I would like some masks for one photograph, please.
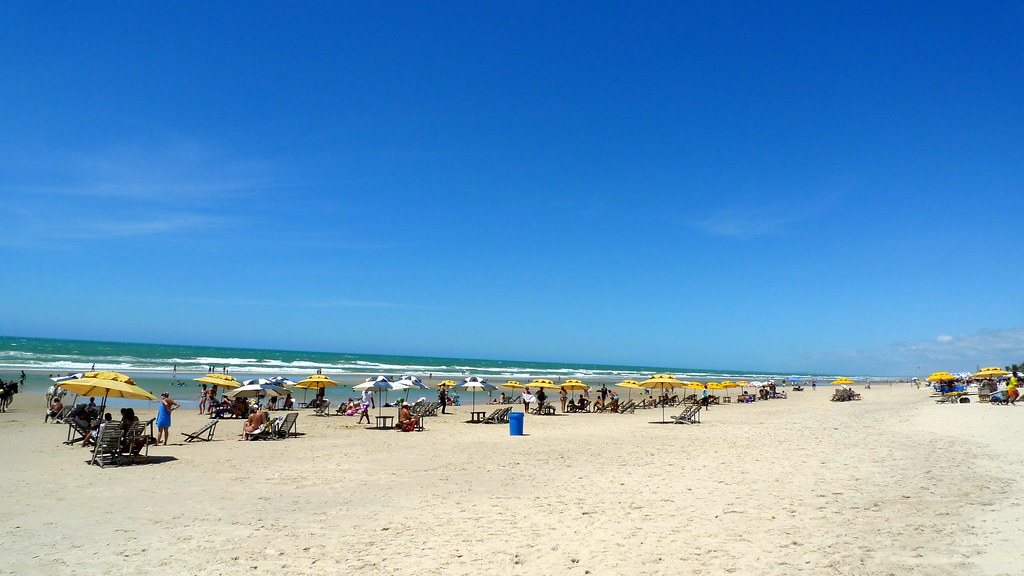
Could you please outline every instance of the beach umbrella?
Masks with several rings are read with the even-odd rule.
[[[251,397],[274,396],[284,396],[289,393],[286,388],[270,382],[267,381],[260,383],[245,384],[226,393],[230,397]],[[253,379],[256,380],[265,380],[263,379]]]
[[[1007,371],[996,367],[987,367],[982,369],[978,372],[972,375],[972,377],[977,378],[998,378],[1011,374]]]
[[[955,380],[957,377],[952,374],[948,372],[936,372],[931,375],[926,379],[929,381],[940,381]]]
[[[559,387],[563,390],[569,391],[573,392],[573,400],[575,400],[575,392],[582,390],[589,390],[591,387],[587,385],[580,380],[576,379],[569,379],[562,383]]]
[[[272,382],[281,385],[292,386],[299,389],[317,389],[336,386],[341,383],[331,380],[329,376],[319,374],[315,374],[297,382],[292,382],[286,379],[290,383]]]
[[[272,383],[281,386],[296,386],[296,382],[293,381],[283,376],[274,376],[267,379]]]
[[[402,384],[408,389],[429,389],[429,387],[423,384],[419,377],[408,375],[404,375],[394,382],[397,384]]]
[[[473,409],[475,412],[475,395],[477,391],[482,389],[495,390],[497,387],[486,382],[483,378],[474,376],[465,379],[459,387],[473,391]]]
[[[621,387],[625,387],[629,389],[627,398],[631,400],[631,395],[632,389],[644,389],[636,381],[632,380],[624,380],[613,385]]]
[[[57,383],[58,386],[76,394],[90,396],[104,396],[100,409],[101,416],[104,411],[107,399],[111,397],[118,398],[156,400],[155,396],[136,385],[130,377],[120,373],[108,371],[86,372],[82,377]]]
[[[120,398],[156,400],[156,397],[141,388],[129,377],[121,373],[105,371],[87,372],[82,377],[57,383],[61,387],[79,395],[96,396],[103,395],[105,404],[105,400],[111,397]]]
[[[393,382],[384,376],[368,377],[363,383],[353,386],[353,390],[372,390],[385,393],[392,390],[402,390],[407,389],[406,385]],[[378,406],[378,416],[382,413],[383,402],[377,402]]]
[[[560,389],[560,386],[551,380],[549,379],[535,379],[527,386],[534,388]]]
[[[318,390],[318,395],[320,389],[339,385],[340,383],[330,379],[330,377],[322,374],[315,374],[297,382],[293,382],[282,377],[274,377],[287,381],[287,384],[276,382],[281,385],[291,386],[303,390],[303,402],[306,402],[306,391],[312,389]]]
[[[453,380],[444,380],[435,385],[435,387],[440,388],[450,388],[455,386],[458,384]]]
[[[210,384],[217,387],[228,389],[236,388],[242,385],[234,376],[223,374],[219,374],[211,373],[199,378],[194,379],[194,381]]]
[[[75,373],[77,374],[72,374],[62,377],[49,377],[53,382],[58,383],[63,382],[69,380],[79,379],[84,377],[84,373]]]
[[[845,377],[841,377],[831,382],[830,384],[835,385],[852,385],[855,383],[850,379]]]
[[[684,386],[686,383],[678,380],[673,376],[666,374],[656,374],[640,383],[643,388],[664,390],[668,389],[672,389]],[[663,418],[662,423],[666,423],[665,416],[665,407],[663,403]]]

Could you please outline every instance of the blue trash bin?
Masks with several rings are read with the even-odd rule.
[[[518,412],[513,412],[508,414],[509,421],[510,436],[520,436],[524,435],[524,413]]]

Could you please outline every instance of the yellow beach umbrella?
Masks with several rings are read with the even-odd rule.
[[[591,387],[585,384],[580,380],[576,379],[571,379],[566,381],[559,387],[567,391],[584,390],[589,390]]]
[[[84,396],[99,396],[120,398],[156,400],[155,396],[136,385],[130,377],[116,372],[100,371],[84,373],[83,377],[58,383],[57,385],[71,392]]]
[[[194,381],[200,382],[227,389],[231,389],[239,387],[242,385],[233,375],[211,373],[203,377],[194,379]]]
[[[978,372],[972,375],[972,377],[977,378],[997,378],[1011,374],[1007,371],[996,367],[987,367],[982,369]]]
[[[308,377],[295,383],[294,387],[301,389],[317,389],[335,386],[339,385],[341,383],[331,380],[329,376],[320,374],[316,374]]]
[[[948,372],[936,372],[931,375],[926,379],[929,381],[940,381],[955,380],[956,376]]]
[[[850,379],[845,377],[841,377],[830,383],[833,385],[852,385],[855,383]]]
[[[669,389],[680,388],[686,385],[686,383],[677,379],[673,376],[666,374],[656,374],[640,383],[643,388],[656,389]],[[665,406],[663,402],[662,406],[663,410],[663,418],[662,423],[665,423]]]
[[[633,380],[625,380],[614,385],[616,386],[625,387],[629,388],[638,389],[643,389],[643,387],[639,385],[639,383]]]
[[[519,382],[512,380],[508,380],[503,386],[507,388],[514,389],[522,389],[526,387]]]
[[[444,387],[446,388],[450,388],[456,386],[457,384],[455,381],[451,380],[444,380],[435,385],[435,387],[440,388]]]
[[[561,387],[549,379],[535,379],[527,386],[538,388],[557,389]]]

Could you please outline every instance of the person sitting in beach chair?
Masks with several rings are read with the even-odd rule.
[[[749,403],[754,402],[754,397],[745,391],[743,391],[741,395],[738,396],[737,401],[741,403]]]
[[[103,419],[96,422],[95,426],[90,429],[86,434],[80,447],[86,447],[92,443],[99,433],[100,427],[103,423],[112,423],[112,417],[109,412],[105,414]]]
[[[414,431],[419,424],[420,417],[412,414],[409,403],[403,401],[396,426],[398,430],[407,432]]]
[[[242,441],[249,440],[252,434],[262,430],[267,423],[267,419],[265,414],[262,409],[257,407],[257,409],[250,414],[243,425]]]
[[[589,400],[582,396],[578,398],[577,403],[576,410],[579,412],[586,412],[589,405]]]
[[[64,408],[64,406],[60,399],[61,398],[55,398],[51,404],[49,410],[44,417],[44,424],[51,418],[56,419],[60,415]]]
[[[213,417],[218,418],[227,417],[244,418],[248,416],[249,408],[248,404],[243,397],[237,398],[226,407],[219,408],[214,413]]]
[[[292,410],[294,405],[294,401],[292,397],[290,391],[286,396],[283,403],[283,410]]]

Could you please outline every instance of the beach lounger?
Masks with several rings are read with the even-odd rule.
[[[318,416],[331,416],[330,412],[328,411],[330,404],[330,400],[324,400],[320,405],[316,407],[313,415]]]
[[[123,462],[121,445],[122,433],[119,422],[105,422],[100,426],[95,445],[93,449],[92,457],[89,463],[93,465],[98,465],[102,468],[108,465],[118,465]]]
[[[493,412],[481,421],[481,423],[492,423],[490,424],[500,423],[507,421],[507,417],[512,408],[510,407],[495,409]]]
[[[288,438],[289,436],[293,436],[297,434],[297,424],[298,412],[291,412],[286,415],[274,433],[280,438]]]
[[[81,426],[74,418],[69,418],[65,421],[69,425],[67,440],[63,443],[68,445],[82,442],[88,434],[90,430]]]
[[[703,406],[699,404],[687,405],[679,416],[671,416],[672,420],[677,424],[700,424],[700,412]]]
[[[636,408],[636,403],[631,400],[621,404],[618,409],[618,413],[622,414],[629,413],[633,413]]]
[[[279,429],[286,416],[278,416],[259,427],[248,435],[250,440],[269,439],[278,439],[278,435],[277,432]]]
[[[196,432],[190,434],[186,433],[180,433],[186,437],[184,442],[203,441],[211,441],[215,431],[216,426],[219,421],[215,419],[209,421]]]
[[[155,418],[145,421],[136,421],[129,430],[125,432],[121,443],[122,453],[126,457],[129,462],[148,462],[148,449],[152,436],[152,428]]]

